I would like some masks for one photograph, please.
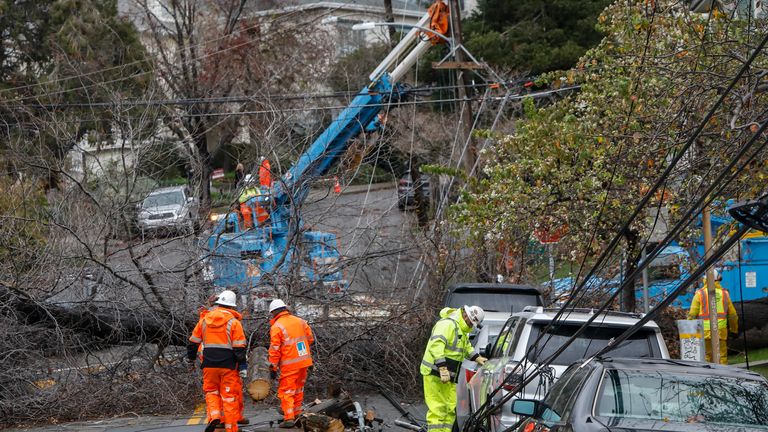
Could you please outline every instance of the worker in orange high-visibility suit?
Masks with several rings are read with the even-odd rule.
[[[271,320],[269,358],[271,373],[274,380],[280,372],[277,398],[280,400],[284,419],[278,426],[285,429],[294,427],[296,417],[302,413],[304,386],[307,378],[308,370],[313,365],[310,349],[310,345],[315,341],[312,332],[308,324],[302,319],[290,314],[284,302],[278,298],[270,303],[269,310],[272,316]]]
[[[193,362],[202,343],[202,355],[203,385],[209,421],[205,431],[212,432],[222,423],[227,432],[238,432],[237,422],[241,416],[238,400],[238,393],[242,394],[242,380],[247,374],[246,349],[246,340],[240,320],[241,316],[236,310],[236,293],[225,289],[216,299],[214,308],[203,314],[192,332],[187,349],[187,358]]]
[[[242,425],[246,425],[251,422],[244,415],[244,411],[243,392],[244,380],[240,379],[240,388],[235,392],[237,401],[239,415],[239,419],[237,420],[237,424]],[[201,321],[215,306],[215,303],[218,298],[219,294],[214,294],[207,299],[205,307],[201,307],[199,317]],[[198,347],[197,356],[198,361],[202,364],[203,360],[203,350],[204,346],[201,342]],[[205,421],[209,423],[212,419],[209,416]],[[224,428],[224,424],[219,424],[220,428]]]

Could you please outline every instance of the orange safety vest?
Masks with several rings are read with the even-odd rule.
[[[269,360],[273,367],[279,367],[282,372],[307,368],[313,364],[311,355],[310,346],[314,341],[313,333],[306,321],[287,312],[283,311],[271,319]]]
[[[205,314],[201,313],[201,317],[193,331],[189,341],[194,344],[202,344],[202,367],[219,367],[231,369],[235,369],[239,363],[244,363],[244,353],[247,341],[240,321],[241,315],[236,311],[220,307],[216,307]]]
[[[716,294],[719,294],[720,300],[717,304],[717,311],[718,329],[727,329],[727,320],[728,304],[730,303],[729,294],[727,290],[717,287],[716,290]],[[704,321],[704,325],[705,333],[709,333],[709,305],[707,288],[706,286],[696,291],[696,295],[699,296],[701,304],[700,310],[698,318]]]

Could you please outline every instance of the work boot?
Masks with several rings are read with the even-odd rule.
[[[240,425],[246,425],[250,423],[249,419],[245,418],[240,418],[242,419],[237,420],[237,424]]]
[[[279,428],[290,429],[288,428],[293,428],[295,425],[295,421],[291,419],[287,420],[283,420],[278,426]]]
[[[218,425],[222,424],[221,423],[220,419],[212,419],[208,424],[206,428],[205,427],[205,432],[214,432]]]

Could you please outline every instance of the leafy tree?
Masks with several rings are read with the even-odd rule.
[[[480,0],[477,11],[464,23],[465,43],[470,50],[490,64],[509,71],[534,74],[571,67],[586,50],[596,45],[601,40],[601,34],[595,28],[598,16],[611,0]]]
[[[0,115],[3,119],[2,147],[13,151],[13,157],[5,157],[6,164],[14,164],[13,158],[22,157],[37,159],[34,165],[45,168],[49,174],[49,187],[57,187],[63,158],[87,132],[93,132],[103,139],[109,140],[115,130],[133,126],[117,124],[109,109],[90,106],[94,102],[113,102],[144,95],[151,81],[146,54],[133,25],[117,16],[116,0],[105,1],[85,0],[45,1],[0,1],[0,26],[4,43],[0,52]]]
[[[710,16],[689,13],[684,5],[671,1],[618,3],[605,10],[598,21],[606,36],[599,46],[589,51],[570,72],[545,74],[541,81],[555,87],[562,84],[582,83],[581,92],[549,107],[537,109],[530,100],[525,103],[526,118],[518,123],[516,133],[501,139],[497,146],[482,156],[490,162],[486,170],[487,178],[474,184],[474,188],[453,211],[454,220],[476,237],[504,242],[524,251],[534,229],[568,226],[568,233],[558,247],[564,258],[578,262],[599,253],[607,240],[611,239],[670,160],[681,148],[746,60],[755,42],[765,34],[765,22],[731,20],[727,14],[715,13]],[[768,59],[763,55],[755,62],[704,129],[667,182],[665,193],[657,195],[651,205],[667,205],[674,223],[685,207],[713,182],[716,175],[765,120],[766,107],[764,77]],[[766,177],[766,156],[763,151],[744,171],[734,171],[737,179],[717,195],[720,199],[752,197],[764,192],[764,182],[755,182]],[[637,220],[624,235],[628,258],[637,256],[639,239],[647,238],[650,220]]]

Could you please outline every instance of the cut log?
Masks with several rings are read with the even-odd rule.
[[[268,360],[268,352],[266,348],[262,347],[256,347],[250,351],[248,359],[248,384],[245,386],[249,395],[254,401],[261,401],[268,397],[272,385],[272,381],[270,377],[270,364]]]
[[[303,421],[303,427],[305,432],[343,432],[345,428],[343,422],[339,419],[320,414],[312,413],[305,413]]]

